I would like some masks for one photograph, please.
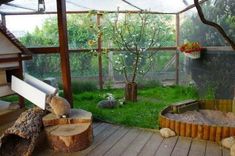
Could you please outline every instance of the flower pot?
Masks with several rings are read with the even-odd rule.
[[[186,56],[192,59],[196,59],[200,58],[200,53],[202,52],[198,51],[194,51],[189,53],[184,53],[185,55]]]
[[[128,82],[130,83],[126,83],[125,90],[125,100],[135,102],[137,101],[137,84],[134,82]]]

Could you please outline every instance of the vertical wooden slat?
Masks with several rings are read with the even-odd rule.
[[[98,50],[97,48],[98,52],[98,59],[99,75],[99,83],[100,89],[103,89],[103,81],[102,66],[102,34],[101,32],[98,36]],[[100,31],[101,29],[100,30],[101,23],[101,18],[102,14],[97,14],[97,26]]]
[[[180,133],[180,121],[175,121],[175,131],[178,136]]]
[[[233,99],[232,108],[232,112],[235,113],[235,98]]]
[[[215,141],[216,135],[216,126],[210,126],[210,133],[209,140],[214,141]]]
[[[232,112],[232,110],[233,100],[229,100],[229,106],[227,108],[227,112]]]
[[[181,122],[180,127],[180,136],[185,136],[186,130],[186,124],[183,122]]]
[[[198,125],[198,129],[197,138],[202,139],[203,137],[203,125],[199,124]]]
[[[161,128],[163,128],[166,126],[165,122],[166,124],[166,119],[165,121],[166,118],[162,116],[161,119]]]
[[[229,132],[229,127],[223,127],[222,130],[222,138],[225,138],[229,136],[230,130]]]
[[[17,76],[19,77],[17,78],[23,79],[23,69],[22,62],[22,58],[21,54],[18,54],[19,64],[19,72]],[[20,108],[21,108],[25,107],[24,102],[24,98],[22,96],[18,95],[19,104]]]
[[[235,136],[235,127],[230,127],[229,130],[229,135],[231,136]]]
[[[165,125],[166,123],[165,127],[170,128],[170,122],[169,118],[166,118],[166,122]]]
[[[61,69],[63,85],[64,95],[65,97],[71,105],[71,108],[73,105],[72,95],[71,84],[71,79],[70,68],[69,59],[68,46],[67,29],[66,10],[66,5],[65,0],[57,0],[57,14],[58,22],[59,40],[60,57],[61,63]]]
[[[210,130],[210,126],[208,125],[203,125],[203,138],[204,140],[208,140],[209,138]]]
[[[192,131],[192,127],[191,129],[192,125],[193,124],[187,123],[186,124],[186,132],[185,136],[187,137],[191,137]]]
[[[180,18],[179,14],[176,14],[176,46],[179,47],[180,45]],[[179,84],[179,53],[177,49],[176,52],[176,84]]]
[[[175,128],[175,120],[170,120],[170,129],[174,130]]]
[[[221,141],[222,133],[222,127],[218,126],[216,128],[216,136],[215,141],[219,143]]]
[[[197,137],[198,129],[198,128],[197,124],[192,124],[192,134],[191,134],[193,138]]]

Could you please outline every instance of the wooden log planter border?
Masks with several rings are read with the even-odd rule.
[[[201,124],[185,122],[168,118],[163,114],[165,114],[172,110],[172,106],[168,106],[163,110],[160,113],[159,123],[161,128],[169,128],[175,131],[177,135],[182,136],[195,138],[213,141],[215,142],[219,142],[224,138],[231,136],[235,136],[235,127],[222,126],[218,125],[213,125]],[[203,100],[199,101],[199,107],[200,109],[204,109],[219,110],[225,112],[235,112],[235,101],[233,100]]]

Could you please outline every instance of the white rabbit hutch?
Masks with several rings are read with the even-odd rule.
[[[2,100],[2,97],[4,97],[15,94],[11,89],[11,76],[14,75],[22,79],[23,75],[22,61],[27,59],[31,59],[32,57],[30,51],[22,45],[16,37],[1,23],[0,24],[0,117],[1,115],[0,123],[4,123],[3,119],[5,120],[8,118],[4,117],[3,116],[10,113],[13,114],[10,116],[17,116],[19,115],[16,115],[21,113],[22,109],[18,109],[24,107],[24,98],[19,96],[19,101],[13,104],[9,102],[6,100]]]

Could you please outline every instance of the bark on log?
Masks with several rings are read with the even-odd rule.
[[[130,82],[126,84],[125,89],[125,99],[128,101],[136,102],[137,100],[137,84],[134,82]]]
[[[37,142],[38,137],[40,133],[42,126],[42,116],[45,115],[45,111],[37,107],[34,107],[22,113],[19,117],[15,122],[14,125],[6,130],[1,137],[0,144],[1,144],[0,151],[0,155],[9,156],[27,156],[31,155]]]
[[[93,139],[92,122],[92,114],[89,112],[79,109],[71,109],[71,113],[69,114],[69,118],[57,118],[56,114],[51,113],[43,117],[43,124],[45,128],[44,129],[46,133],[48,143],[50,147],[56,151],[67,152],[73,152],[82,150],[86,148],[91,144]]]

